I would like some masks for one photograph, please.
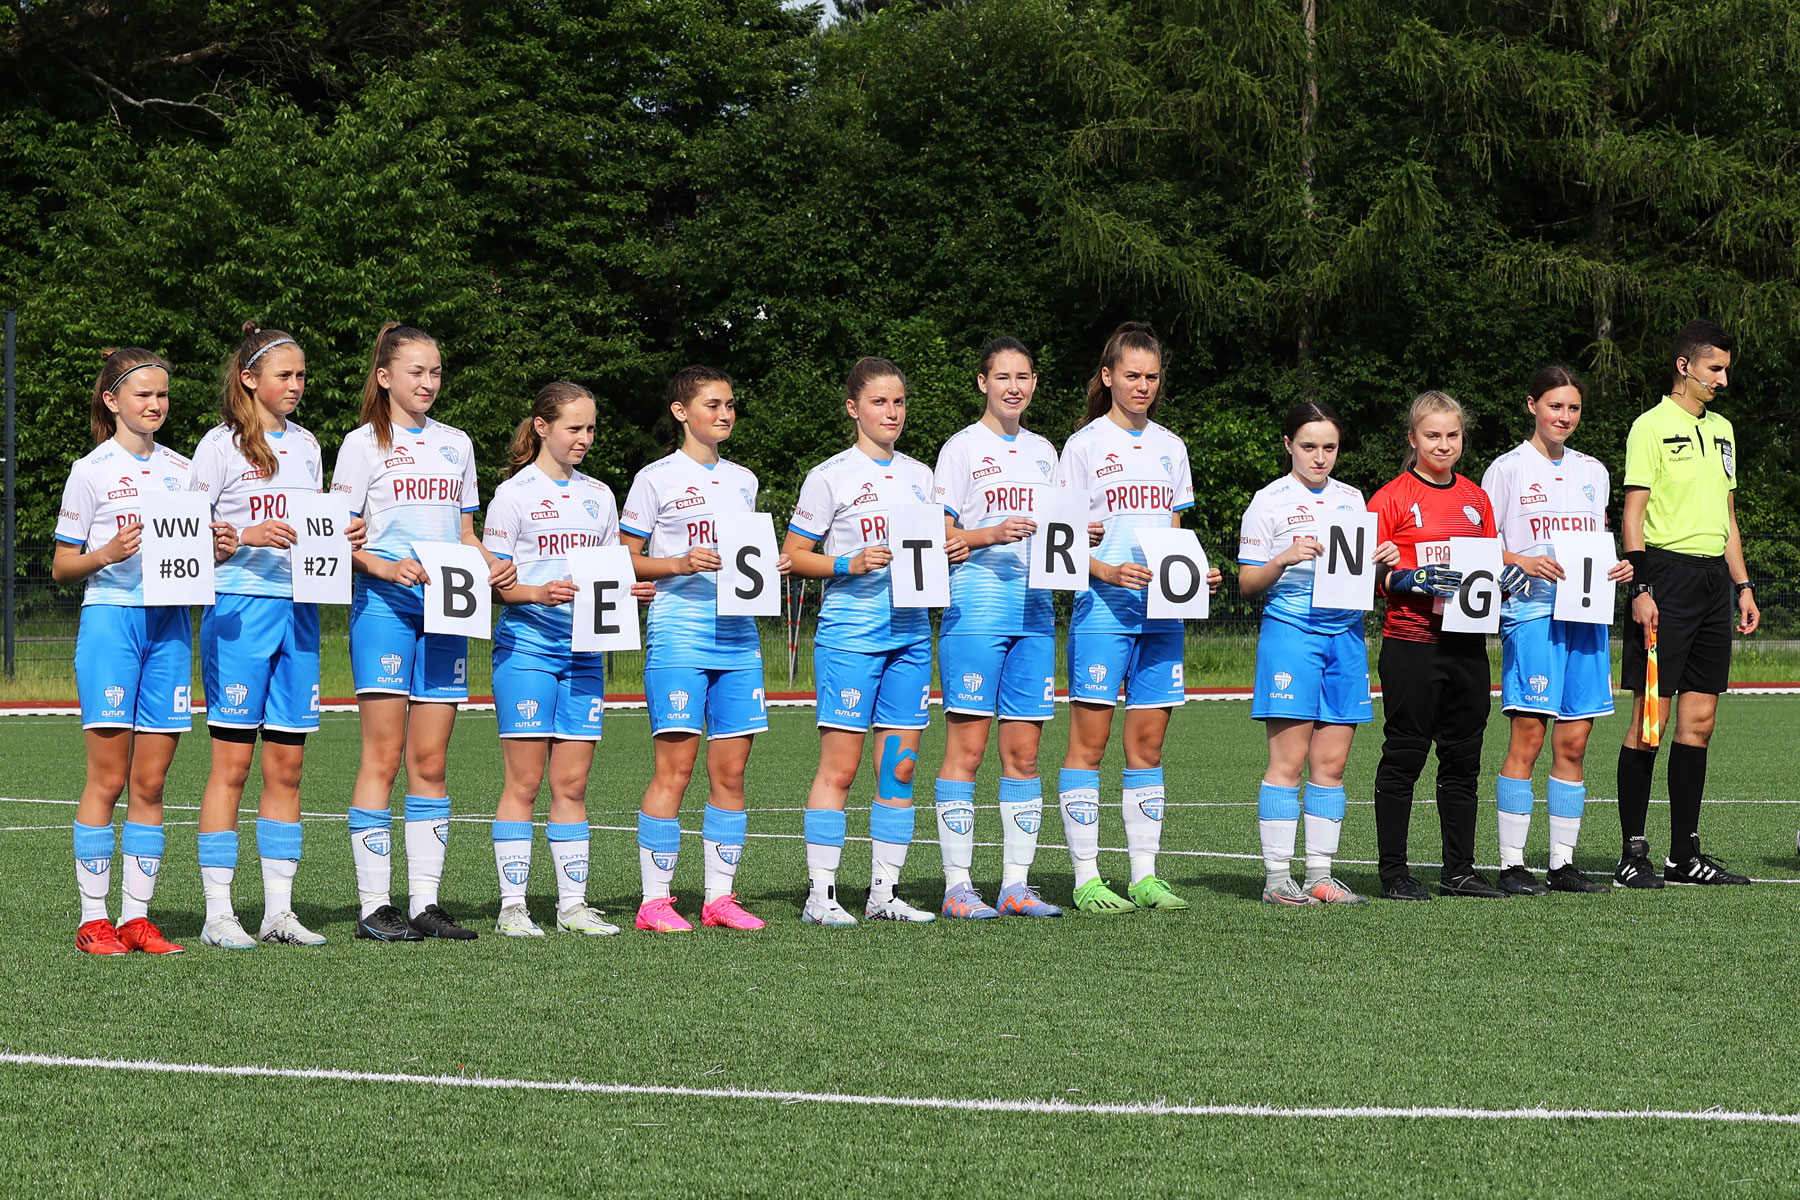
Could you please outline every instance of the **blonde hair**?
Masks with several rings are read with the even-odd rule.
[[[516,428],[508,453],[509,474],[515,474],[537,458],[542,448],[542,439],[535,427],[536,421],[541,419],[547,424],[554,424],[566,405],[580,399],[594,400],[592,393],[580,385],[566,381],[557,381],[546,385],[539,391],[527,416]]]
[[[393,442],[388,390],[379,383],[378,371],[390,366],[399,347],[413,341],[425,341],[437,345],[436,339],[422,330],[396,322],[387,322],[378,330],[372,350],[371,363],[362,391],[361,421],[373,428],[380,448],[384,451],[391,449]]]
[[[245,337],[224,364],[221,385],[221,421],[231,432],[234,445],[263,479],[272,479],[278,469],[277,457],[264,437],[261,407],[253,393],[243,385],[241,377],[244,372],[255,369],[255,364],[273,347],[282,344],[298,346],[290,335],[280,330],[260,328],[254,320],[245,322],[242,328]]]
[[[1466,419],[1463,407],[1455,398],[1443,391],[1431,390],[1422,393],[1415,398],[1410,407],[1408,420],[1409,434],[1416,431],[1424,419],[1433,415],[1448,413],[1455,415],[1459,423],[1466,428]],[[1409,436],[1408,448],[1403,458],[1402,473],[1410,472],[1417,465],[1418,459],[1417,449],[1412,446]]]

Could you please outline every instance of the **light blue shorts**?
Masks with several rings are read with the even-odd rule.
[[[82,606],[74,662],[83,728],[122,728],[148,732],[187,732],[191,727],[192,626],[188,607],[142,607],[96,604]]]
[[[931,671],[931,647],[928,640],[897,649],[867,653],[815,645],[816,722],[820,727],[865,732],[872,726],[889,729],[925,729],[929,723]]]
[[[1072,631],[1069,638],[1069,693],[1071,701],[1117,706],[1122,694],[1127,708],[1167,708],[1179,706],[1185,702],[1183,635],[1179,630],[1136,634],[1105,631]]]
[[[1003,719],[1049,721],[1055,712],[1054,641],[1050,634],[1010,636],[998,635],[955,634],[941,637],[938,644],[939,677],[946,712],[983,716],[999,715]]]
[[[500,738],[551,738],[574,741],[600,741],[604,710],[604,655],[599,653],[568,654],[540,654],[520,646],[498,644],[494,645],[492,683]]]
[[[320,728],[320,626],[316,604],[297,604],[289,598],[219,594],[215,605],[203,611],[201,623],[201,661],[208,725],[236,729],[266,729],[294,733],[313,733]]]
[[[1335,724],[1359,724],[1373,720],[1366,645],[1361,628],[1332,632],[1312,631],[1265,615],[1259,635],[1251,716],[1259,720],[1307,720]]]
[[[1614,713],[1607,626],[1566,622],[1547,617],[1518,624],[1502,630],[1502,711],[1508,715],[1539,715],[1564,720],[1590,719]]]
[[[419,701],[456,703],[467,700],[467,637],[425,633],[423,612],[398,611],[374,588],[358,587],[354,594],[350,612],[349,636],[353,683],[357,693],[398,694]]]
[[[644,678],[652,735],[673,732],[705,733],[709,739],[734,737],[766,732],[767,724],[763,671],[760,666],[726,669],[679,666],[665,666],[645,669]]]

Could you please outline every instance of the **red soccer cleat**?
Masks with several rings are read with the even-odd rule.
[[[143,916],[127,922],[118,929],[118,938],[125,948],[155,954],[168,954],[183,953],[184,947],[168,940],[159,928]]]
[[[85,953],[95,955],[119,955],[128,953],[129,949],[120,938],[119,934],[110,921],[104,917],[80,925],[77,932],[76,943],[78,949]]]

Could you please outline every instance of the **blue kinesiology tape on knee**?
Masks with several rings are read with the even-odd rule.
[[[1298,820],[1300,813],[1300,789],[1296,787],[1285,787],[1263,782],[1260,786],[1258,798],[1258,815],[1260,820]]]
[[[236,830],[198,833],[198,861],[201,868],[235,868],[238,862],[239,836]]]
[[[492,838],[493,842],[530,841],[534,835],[531,821],[508,821],[494,820],[492,824]]]
[[[1547,803],[1549,815],[1560,818],[1580,819],[1583,815],[1586,797],[1585,783],[1569,782],[1552,777],[1548,782]]]
[[[1139,788],[1162,787],[1164,784],[1163,769],[1158,767],[1146,769],[1124,769],[1123,774],[1123,786],[1128,789]]]
[[[1346,790],[1342,785],[1328,787],[1308,782],[1304,796],[1304,809],[1308,814],[1330,820],[1341,821],[1345,818],[1347,805]]]
[[[1088,770],[1064,768],[1059,771],[1058,787],[1060,792],[1091,790],[1099,791],[1099,770]]]
[[[165,831],[161,825],[150,825],[128,821],[123,824],[121,844],[124,853],[137,857],[159,859],[163,856],[165,844]]]
[[[842,811],[823,809],[807,809],[804,815],[803,828],[805,842],[813,844],[842,847],[846,839],[846,818]]]
[[[878,800],[871,807],[870,827],[872,840],[901,845],[910,845],[914,835],[915,817],[913,808],[909,806],[896,806],[883,803]]]
[[[678,820],[656,818],[640,813],[638,817],[638,843],[641,848],[657,853],[671,853],[678,850],[681,830]]]
[[[973,781],[950,780],[939,777],[934,784],[934,801],[939,802],[961,802],[968,803],[973,801],[975,785]],[[1004,780],[1001,787],[1004,791]]]
[[[705,839],[725,845],[742,845],[747,835],[747,812],[726,810],[708,804],[703,811],[702,834]]]
[[[256,838],[259,857],[272,860],[299,861],[302,857],[302,825],[298,822],[286,822],[260,817],[256,827]]]
[[[1497,778],[1497,806],[1500,811],[1512,814],[1528,814],[1532,812],[1534,801],[1531,780],[1513,778],[1502,775]]]
[[[407,795],[405,798],[404,819],[410,821],[441,820],[448,819],[452,813],[449,797],[429,798]]]
[[[565,823],[548,823],[546,830],[547,840],[552,843],[584,840],[590,837],[589,823],[585,820],[577,822]]]
[[[111,860],[114,854],[115,840],[114,828],[110,823],[102,826],[89,826],[76,821],[73,825],[73,845],[75,857],[82,860]]]
[[[389,827],[392,819],[390,810],[374,810],[352,807],[348,811],[348,828],[354,833],[372,829]]]
[[[883,735],[879,760],[878,783],[878,797],[885,799],[902,799],[910,801],[914,796],[910,773],[906,781],[901,781],[898,774],[901,765],[909,761],[916,763],[917,757],[916,752],[910,749],[902,749],[900,736],[891,733]]]
[[[1042,799],[1041,779],[1037,777],[1025,779],[1002,777],[999,782],[999,798],[1001,802],[1022,802]]]

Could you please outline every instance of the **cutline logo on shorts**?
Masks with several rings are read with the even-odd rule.
[[[670,709],[677,713],[685,712],[691,700],[690,693],[684,690],[677,690],[667,693],[667,698]]]
[[[860,690],[855,688],[844,688],[839,691],[838,696],[841,707],[836,710],[836,714],[842,716],[854,716],[858,714],[860,701],[862,697]]]

